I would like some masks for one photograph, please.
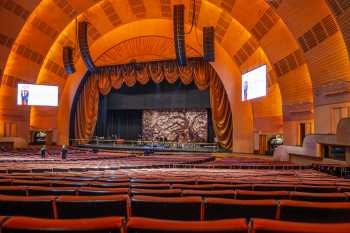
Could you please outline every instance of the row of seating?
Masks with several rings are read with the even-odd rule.
[[[57,220],[23,217],[0,217],[2,233],[31,233],[35,232],[42,233],[66,233],[70,232],[83,233],[165,233],[198,233],[202,232],[211,233],[301,233],[348,233],[350,228],[350,223],[323,224],[301,223],[282,221],[271,220],[254,218],[247,222],[243,219],[233,219],[209,221],[184,221],[164,220],[147,218],[131,217],[126,223],[123,218],[117,217],[110,217],[86,219]]]
[[[169,168],[177,165],[190,164],[192,165],[207,162],[215,159],[214,157],[206,154],[190,155],[160,155],[144,156],[128,155],[128,153],[121,155],[119,153],[111,153],[99,155],[100,153],[95,154],[77,155],[72,155],[66,160],[62,160],[57,156],[49,156],[43,159],[36,155],[25,156],[21,155],[6,155],[0,158],[0,173],[4,173],[8,174],[15,173],[32,173],[61,172],[75,172],[98,171],[125,169],[159,168]]]
[[[212,220],[234,218],[262,218],[306,222],[350,222],[350,202],[311,202],[287,200],[237,200],[221,198],[179,197],[164,197],[142,196],[135,196],[130,199],[127,195],[87,196],[40,196],[26,197],[6,196],[0,195],[0,215],[13,216],[25,216],[47,218],[69,219],[76,218],[90,218],[108,216],[122,216],[127,218],[131,216],[146,217],[162,219],[185,220]]]
[[[336,176],[341,177],[350,178],[350,166],[348,165],[342,164],[344,165],[336,164],[324,164],[316,163],[312,165],[312,167],[313,169]]]
[[[30,181],[12,182],[0,180],[0,194],[19,193],[23,193],[22,189],[35,189],[35,187],[44,187],[54,189],[62,188],[64,187],[68,189],[91,188],[99,189],[107,191],[111,191],[110,189],[122,188],[131,190],[138,189],[165,190],[171,190],[175,189],[180,190],[215,191],[230,190],[232,191],[237,190],[267,191],[290,191],[316,193],[331,193],[340,192],[338,193],[350,192],[350,185],[344,186],[297,185],[287,184],[221,184],[199,185],[173,184],[174,185],[166,184],[156,184],[134,183],[122,182],[118,183],[104,182],[77,182],[55,181]]]
[[[59,195],[82,196],[117,195],[127,195],[132,196],[139,195],[148,196],[171,197],[192,196],[225,198],[245,200],[257,200],[270,199],[281,200],[285,199],[306,201],[329,202],[343,202],[350,201],[350,192],[324,193],[297,192],[293,191],[263,191],[241,190],[192,190],[170,189],[139,189],[117,188],[75,187],[51,187],[29,186],[2,186],[0,189],[0,195],[29,196]]]

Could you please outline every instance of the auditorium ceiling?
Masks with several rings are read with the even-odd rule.
[[[69,76],[65,73],[62,58],[62,47],[68,45],[76,47],[76,19],[89,21],[88,37],[92,58],[99,64],[113,64],[126,63],[132,60],[141,61],[167,59],[175,56],[172,41],[172,4],[185,4],[186,31],[191,27],[193,11],[195,11],[195,25],[190,34],[186,36],[187,54],[195,56],[202,54],[201,43],[201,31],[203,26],[214,26],[216,34],[216,45],[231,61],[235,69],[244,72],[262,63],[268,64],[269,72],[268,78],[269,94],[266,98],[252,103],[256,117],[291,115],[294,108],[303,108],[312,115],[314,107],[322,104],[316,96],[322,88],[332,83],[348,83],[350,79],[349,54],[350,48],[350,1],[342,0],[182,0],[25,0],[0,0],[0,12],[1,22],[0,35],[0,62],[2,75],[0,94],[0,119],[4,121],[25,121],[30,118],[31,125],[44,128],[55,128],[57,124],[52,121],[58,117],[58,109],[32,108],[30,115],[27,109],[17,107],[15,103],[16,95],[16,85],[20,82],[59,85],[61,99],[65,94],[79,74],[83,74],[86,70],[77,52],[75,57],[77,74]]]

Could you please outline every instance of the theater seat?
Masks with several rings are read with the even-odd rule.
[[[307,201],[327,202],[346,202],[347,200],[347,196],[343,193],[314,193],[296,192],[291,192],[290,195],[292,200]]]
[[[109,195],[107,196],[62,196],[57,199],[56,202],[58,218],[68,219],[75,218],[90,218],[112,216],[117,216],[128,217],[128,206],[127,208],[128,196],[126,195]]]
[[[67,233],[71,232],[82,233],[117,233],[122,232],[121,228],[123,220],[119,217],[106,217],[102,218],[80,219],[69,220],[55,219],[44,219],[25,217],[12,217],[3,224],[2,229],[2,233],[32,233],[36,232],[41,233]]]
[[[199,197],[163,197],[141,196],[134,196],[131,201],[131,216],[145,217],[152,218],[166,219],[179,220],[193,220],[193,221],[201,219],[201,203],[202,199]]]
[[[76,187],[28,187],[28,195],[31,196],[36,196],[53,195],[51,196],[58,195],[76,195]]]
[[[0,215],[13,216],[26,216],[33,217],[50,218],[54,218],[54,214],[53,201],[55,197],[51,196],[45,196],[35,197],[37,196],[30,197],[26,197],[10,196],[0,195]]]
[[[320,224],[321,223],[314,224],[316,223],[301,223],[281,221],[274,220],[260,219],[252,219],[251,223],[251,233],[349,233],[350,223]]]
[[[340,222],[350,222],[350,202],[310,202],[287,200],[281,200],[280,203],[280,220],[303,222],[335,223]]]
[[[237,190],[236,193],[236,199],[247,200],[256,200],[269,199],[278,200],[285,199],[289,199],[289,192],[285,191],[255,191],[241,190]]]
[[[90,181],[89,186],[93,187],[106,188],[129,188],[129,182],[121,182],[117,183],[107,182],[91,182]]]
[[[127,188],[110,188],[106,189],[102,188],[86,187],[83,187],[78,189],[78,195],[92,196],[109,195],[127,195],[129,191],[129,189]]]
[[[237,200],[218,198],[206,198],[205,203],[204,212],[205,220],[210,220],[240,218],[262,218],[275,219],[277,211],[277,201],[273,200]]]
[[[235,197],[235,191],[233,190],[222,190],[212,191],[194,190],[184,190],[182,193],[183,196],[194,196],[209,197],[226,198],[234,199]]]
[[[135,195],[151,196],[168,197],[180,197],[182,192],[181,191],[180,189],[159,190],[146,189],[133,189],[132,192],[133,197]]]
[[[134,189],[170,189],[170,185],[168,184],[161,184],[163,183],[158,184],[154,184],[140,183],[131,183],[131,188]]]
[[[135,217],[131,217],[127,224],[127,233],[167,233],[184,232],[198,233],[202,232],[213,233],[247,233],[248,227],[244,219],[227,220],[205,221],[186,221],[164,220],[154,219]]]
[[[257,191],[295,191],[295,186],[291,184],[257,184],[255,185],[254,186],[254,190]]]
[[[304,185],[300,185],[296,186],[296,191],[303,192],[322,193],[329,193],[338,192],[338,188],[335,186],[319,186]]]
[[[27,194],[27,187],[25,186],[0,186],[0,195],[9,195],[22,196],[26,196]]]

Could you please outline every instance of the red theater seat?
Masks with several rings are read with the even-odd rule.
[[[129,191],[129,189],[127,188],[107,188],[109,189],[103,188],[86,187],[82,187],[78,189],[78,195],[96,196],[103,195],[127,195]]]
[[[310,202],[287,200],[281,200],[280,203],[280,220],[303,222],[335,223],[340,222],[350,222],[350,202]]]
[[[119,182],[115,183],[109,182],[91,182],[90,181],[89,186],[94,187],[103,188],[107,189],[105,188],[129,188],[130,183],[128,182]]]
[[[25,186],[0,186],[0,195],[9,195],[22,196],[26,196],[27,194],[27,187]]]
[[[350,223],[344,223],[346,224],[338,223],[334,224],[306,223],[301,223],[281,221],[274,220],[260,219],[253,219],[251,227],[251,233],[349,233],[350,229]]]
[[[54,212],[53,201],[55,197],[51,196],[45,196],[35,197],[37,196],[29,197],[24,197],[10,196],[0,195],[0,215],[13,216],[26,216],[33,217],[50,218],[54,218]]]
[[[292,200],[307,201],[327,202],[346,202],[348,198],[347,197],[344,193],[314,193],[296,192],[291,192],[290,195]]]
[[[205,198],[205,204],[204,215],[205,220],[210,220],[240,218],[262,218],[275,219],[277,212],[277,206],[278,202],[274,200],[235,200],[219,198]]]
[[[108,195],[106,196],[62,196],[57,199],[56,202],[58,218],[70,219],[75,218],[90,218],[112,216],[117,216],[128,217],[128,206],[127,204],[129,199],[127,195]]]
[[[208,197],[227,198],[234,199],[235,197],[235,191],[233,190],[214,190],[209,191],[197,190],[184,190],[182,193],[183,196],[195,196]]]
[[[329,193],[338,192],[338,190],[337,186],[319,186],[303,185],[299,185],[297,186],[296,187],[296,191],[303,192],[323,193]]]
[[[33,218],[27,217],[12,217],[5,222],[2,227],[2,233],[32,233],[36,232],[41,233],[67,233],[71,232],[84,233],[117,233],[122,232],[121,229],[123,219],[119,217],[110,217],[87,219],[82,219],[66,220],[56,219],[54,220]]]
[[[163,190],[155,189],[157,190],[147,189],[132,189],[132,195],[136,195],[151,196],[168,197],[180,197],[182,192],[180,189],[169,189]]]
[[[255,184],[254,186],[254,190],[257,191],[295,191],[295,186],[292,184]]]
[[[139,183],[131,183],[131,188],[134,189],[170,189],[170,185],[168,184],[155,184]]]
[[[164,220],[144,218],[131,217],[127,224],[127,233],[171,233],[180,232],[189,233],[187,232],[196,233],[204,232],[211,233],[248,233],[248,227],[244,219],[227,220],[205,221],[184,221]]]
[[[76,187],[28,187],[28,195],[31,196],[40,196],[53,195],[51,196],[60,195],[76,195]]]
[[[236,193],[236,199],[247,200],[254,200],[271,199],[278,200],[285,199],[289,199],[289,192],[285,191],[255,191],[241,190],[237,190]]]
[[[195,221],[201,219],[201,207],[202,199],[199,197],[173,197],[175,198],[167,197],[138,196],[134,196],[131,201],[131,216],[143,217],[164,219],[181,220],[191,220]]]

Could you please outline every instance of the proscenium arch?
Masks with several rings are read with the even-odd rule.
[[[224,86],[228,96],[233,114],[234,132],[234,150],[238,152],[252,152],[252,113],[250,103],[242,103],[240,99],[240,92],[234,91],[240,88],[240,72],[228,54],[220,46],[216,45],[216,62],[211,64],[218,74]],[[98,54],[101,54],[113,46],[104,42],[108,41],[114,41],[114,45],[129,39],[141,36],[153,35],[167,37],[172,29],[168,27],[172,22],[168,20],[140,20],[117,28],[111,32],[103,36],[103,38],[92,45],[91,49],[92,53],[92,57],[98,57]],[[67,143],[69,132],[68,126],[70,113],[75,93],[80,83],[82,78],[86,72],[86,67],[80,59],[76,65],[76,72],[68,79],[62,94],[60,104],[57,122],[59,134],[59,143]],[[201,50],[195,40],[194,35],[186,37],[187,44],[195,49]],[[245,118],[235,116],[234,112],[239,112]],[[125,33],[126,30],[130,33]],[[136,30],[129,30],[131,29],[138,29]]]

